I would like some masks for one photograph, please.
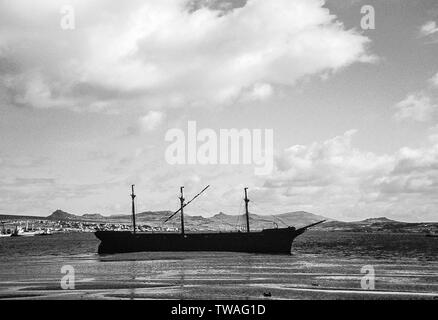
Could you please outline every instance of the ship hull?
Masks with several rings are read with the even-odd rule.
[[[225,251],[236,252],[290,254],[293,240],[305,230],[288,227],[290,228],[272,229],[266,229],[262,231],[249,233],[243,232],[198,233],[188,233],[184,235],[173,233],[164,233],[138,232],[135,234],[129,231],[98,231],[94,233],[101,242],[98,249],[98,254],[107,254],[129,252],[152,251]]]

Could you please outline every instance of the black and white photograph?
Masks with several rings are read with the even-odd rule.
[[[273,311],[271,303],[291,304],[295,300],[438,300],[438,0],[0,0],[0,300],[140,300],[151,305],[166,302],[160,310],[162,319],[224,318],[231,315],[249,319],[265,318]]]

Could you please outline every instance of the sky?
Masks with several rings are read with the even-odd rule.
[[[242,214],[243,187],[249,187],[250,212],[267,215],[303,210],[335,219],[349,221],[381,216],[404,221],[438,221],[438,3],[434,0],[411,1],[405,0],[271,0],[226,1],[176,0],[125,1],[109,0],[68,1],[42,0],[37,2],[0,0],[0,214],[47,216],[57,208],[74,214],[97,213],[108,215],[130,213],[130,184],[136,184],[137,210],[174,210],[179,206],[179,187],[184,185],[187,200],[209,183],[210,188],[186,209],[187,214],[209,216],[219,213]],[[179,129],[187,133],[189,121],[195,121],[199,130],[244,129],[273,131],[273,170],[265,175],[255,175],[254,164],[170,164],[165,156],[170,143],[164,139],[168,130]],[[363,6],[372,6],[375,25],[363,23],[371,12]]]

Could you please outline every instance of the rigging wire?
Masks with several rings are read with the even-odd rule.
[[[237,219],[235,226],[237,230],[241,230],[242,228],[242,224],[241,217],[243,216],[242,209],[243,199],[241,199],[238,212]]]
[[[176,211],[163,222],[165,222],[169,221],[172,218],[185,207],[187,206],[198,197],[207,189],[211,186],[209,185],[208,185],[197,194],[189,201],[185,203]]]
[[[263,220],[261,221],[270,222],[276,224],[278,224],[273,220],[277,220],[278,221],[284,225],[288,227],[288,226],[283,220],[278,217],[274,215],[268,216],[272,218],[272,220],[261,219]],[[256,202],[252,201],[253,206],[254,206],[261,211],[262,211],[260,206]]]

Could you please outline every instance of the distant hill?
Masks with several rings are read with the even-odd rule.
[[[158,220],[162,220],[173,213],[172,211],[144,211],[146,212],[141,212],[136,214],[136,219],[139,221],[145,221],[149,220],[153,221]],[[111,216],[111,218],[116,218],[127,219],[125,218],[131,219],[131,215],[113,215],[115,216]]]
[[[96,214],[98,213],[94,214],[83,214],[81,217],[88,220],[89,219],[105,219],[105,217],[100,214]]]
[[[355,222],[352,223],[368,224],[381,223],[403,223],[401,222],[389,219],[385,217],[380,217],[378,218],[370,218],[363,220]]]
[[[359,221],[347,222],[334,220],[318,215],[303,211],[297,211],[274,215],[259,215],[250,213],[250,224],[251,230],[260,230],[266,228],[293,226],[297,228],[323,220],[327,221],[313,228],[316,230],[354,232],[379,232],[402,233],[438,233],[438,223],[409,223],[392,220],[385,217],[371,218]],[[226,231],[240,229],[245,231],[246,225],[246,219],[244,215],[237,216],[219,212],[211,217],[207,217],[186,215],[185,220],[186,229],[202,231],[211,230]],[[131,223],[131,214],[121,215],[104,216],[99,213],[78,215],[72,214],[58,209],[47,217],[29,216],[0,215],[0,221],[9,220],[39,220],[46,219],[60,221],[80,221],[98,223],[120,223],[127,224]],[[164,225],[164,220],[172,214],[172,211],[144,211],[136,214],[136,218],[137,224],[153,226],[155,227],[163,226],[179,228],[180,224],[179,214]]]
[[[276,215],[258,215],[250,213],[250,225],[253,230],[259,230],[265,228],[293,226],[300,227],[323,220],[330,220],[330,219],[310,213],[302,211],[292,212]],[[202,230],[229,230],[244,229],[246,226],[246,220],[244,216],[228,215],[221,212],[211,217],[194,216],[186,215],[185,220],[188,231],[191,229]],[[81,216],[72,214],[61,210],[57,210],[47,217],[49,220],[64,220],[91,221],[101,223],[130,223],[132,218],[130,214],[122,215],[103,216],[100,214],[85,214]],[[151,226],[163,226],[164,220],[172,214],[172,211],[144,211],[136,214],[136,222],[139,224],[145,224]],[[179,215],[167,222],[165,226],[174,227],[179,227]]]
[[[68,213],[58,209],[59,210],[54,211],[51,215],[50,214],[47,218],[51,220],[80,220],[80,217],[73,214]]]
[[[250,213],[250,227],[254,230],[266,228],[271,228],[276,226],[281,227],[291,226],[300,227],[323,220],[330,220],[327,218],[303,211],[298,211],[275,215],[259,215]],[[212,229],[217,226],[225,230],[233,228],[237,226],[246,226],[246,218],[242,215],[238,216],[234,215],[228,215],[222,212],[221,212],[208,219],[208,224],[205,220],[203,224],[211,225]]]
[[[335,221],[331,219],[323,216],[314,214],[304,211],[295,211],[297,212],[292,212],[281,214],[274,216],[278,219],[280,219],[283,221],[288,225],[302,227],[300,226],[308,225],[322,220],[331,221]]]
[[[340,231],[363,232],[378,232],[401,233],[434,233],[438,232],[438,223],[430,223],[426,222],[414,223],[402,222],[389,219],[385,217],[381,217],[377,218],[369,218],[364,220],[351,222],[331,221],[325,223],[320,227],[328,231]]]
[[[19,221],[28,220],[30,221],[35,220],[42,220],[47,219],[47,217],[37,216],[16,215],[10,215],[0,214],[0,222],[9,221],[16,221],[21,220]]]
[[[66,212],[62,210],[58,209],[48,216],[46,219],[53,220],[61,221],[66,220],[88,221],[105,221],[109,218],[97,213],[93,214],[89,214],[77,215]]]

